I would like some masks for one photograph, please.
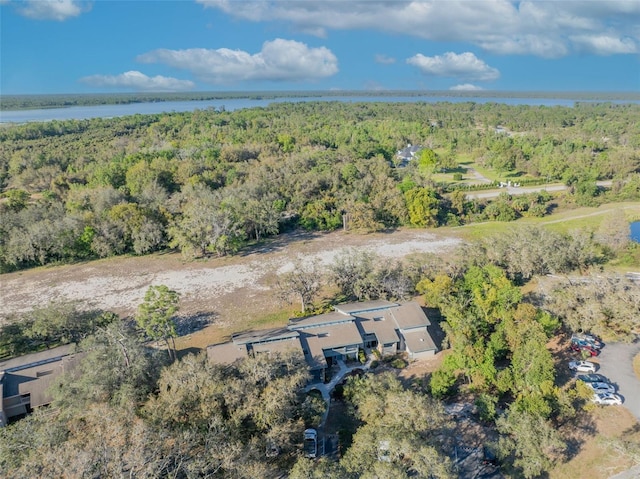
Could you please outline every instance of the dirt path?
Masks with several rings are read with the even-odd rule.
[[[276,273],[291,269],[296,258],[307,260],[317,259],[321,264],[328,265],[344,248],[356,248],[374,252],[384,257],[399,258],[414,252],[444,252],[458,244],[460,239],[453,236],[443,236],[421,230],[399,230],[389,233],[362,235],[340,232],[321,234],[293,233],[281,235],[238,256],[189,262],[183,260],[179,254],[159,254],[141,257],[120,257],[78,264],[34,269],[0,276],[0,322],[11,315],[47,305],[50,301],[76,300],[81,308],[98,308],[114,311],[122,315],[132,315],[149,285],[164,284],[181,293],[181,315],[215,318],[217,327],[223,327],[278,313],[283,308],[276,298],[272,286]]]
[[[609,213],[613,211],[625,210],[626,209],[632,210],[636,210],[637,206],[627,205],[629,206],[619,206],[611,208],[606,208],[598,210],[594,212],[580,215],[572,216],[569,220],[573,220],[580,219],[590,217],[597,216]],[[541,222],[541,224],[550,224],[559,223],[567,221],[567,218],[563,218]]]
[[[476,170],[474,168],[468,167],[467,168],[467,174],[473,176],[474,180],[475,180],[480,183],[492,183],[492,180],[489,179],[484,176]]]

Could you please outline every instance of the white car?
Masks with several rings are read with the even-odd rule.
[[[587,361],[571,361],[569,364],[569,369],[579,372],[596,372],[596,366],[594,363]]]
[[[602,382],[597,382],[593,383],[586,383],[586,385],[593,389],[594,393],[599,394],[608,393],[612,394],[615,393],[615,387],[610,384]]]
[[[595,394],[593,398],[593,402],[597,404],[604,405],[622,405],[622,399],[619,395],[612,393],[602,393],[600,394]]]

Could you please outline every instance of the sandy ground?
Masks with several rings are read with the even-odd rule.
[[[237,256],[193,261],[186,261],[178,254],[159,254],[141,257],[121,257],[70,265],[40,268],[0,276],[0,321],[4,321],[12,314],[26,312],[54,301],[77,300],[79,308],[96,308],[113,311],[124,316],[133,314],[149,285],[163,284],[181,293],[181,315],[214,319],[218,326],[241,323],[256,318],[256,310],[261,315],[276,314],[283,309],[273,289],[274,278],[277,273],[292,269],[294,260],[317,261],[322,265],[329,265],[338,254],[349,248],[367,250],[388,258],[400,258],[411,253],[422,252],[446,253],[460,243],[460,239],[452,236],[443,236],[421,230],[400,230],[395,232],[364,235],[341,232],[314,234],[301,232],[285,234],[250,249]]]

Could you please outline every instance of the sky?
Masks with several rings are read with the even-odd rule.
[[[192,91],[378,90],[604,91],[640,91],[640,0],[301,0],[137,0],[0,0],[0,94]]]

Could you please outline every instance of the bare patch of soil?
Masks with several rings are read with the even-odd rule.
[[[626,470],[633,466],[633,461],[615,448],[616,440],[622,439],[634,442],[640,441],[640,435],[636,419],[629,411],[622,407],[612,406],[595,408],[592,416],[584,410],[578,414],[589,415],[589,427],[581,428],[564,438],[570,442],[578,444],[576,454],[568,461],[556,467],[549,475],[549,479],[574,479],[578,477],[588,477],[592,479],[606,479]]]
[[[448,350],[438,352],[432,357],[415,360],[411,362],[404,368],[398,371],[398,376],[405,386],[408,386],[412,384],[425,388],[432,373],[440,367],[445,356],[451,351]]]
[[[363,235],[341,232],[315,234],[300,232],[284,234],[246,250],[237,256],[193,261],[186,261],[178,254],[157,254],[141,257],[120,257],[62,266],[46,267],[0,275],[0,323],[16,313],[21,313],[45,306],[53,301],[77,301],[78,307],[88,309],[96,308],[113,311],[123,316],[131,316],[142,301],[146,290],[151,285],[163,284],[181,293],[180,311],[187,331],[190,318],[195,318],[201,324],[203,317],[210,325],[178,341],[180,348],[199,347],[226,339],[231,332],[254,327],[263,327],[284,322],[293,314],[294,308],[278,302],[273,286],[276,273],[292,269],[295,259],[319,261],[323,265],[329,265],[346,247],[374,252],[386,258],[401,258],[412,253],[447,252],[462,241],[457,237],[440,235],[422,230],[403,229],[391,232]]]

